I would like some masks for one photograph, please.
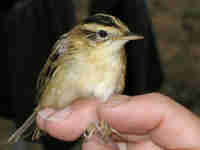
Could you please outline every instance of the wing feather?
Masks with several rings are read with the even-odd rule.
[[[58,58],[62,56],[62,55],[68,51],[68,34],[66,33],[65,35],[64,33],[54,45],[52,49],[52,51],[48,58],[46,63],[43,67],[43,68],[40,73],[38,77],[38,79],[36,85],[36,101],[38,102],[43,92],[46,88],[49,82],[53,76],[54,72],[56,72],[57,69],[59,64],[58,62],[59,60]]]

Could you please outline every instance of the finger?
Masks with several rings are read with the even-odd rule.
[[[160,147],[151,141],[150,140],[147,140],[143,141],[139,143],[135,144],[131,143],[128,144],[128,150],[164,150],[164,149]]]
[[[98,111],[100,117],[110,124],[114,128],[122,133],[143,135],[144,134],[150,134],[153,141],[157,143],[166,148],[172,149],[175,148],[179,148],[200,146],[199,140],[200,138],[200,122],[199,118],[189,111],[182,106],[178,104],[173,101],[168,97],[158,94],[147,94],[128,98],[126,97],[123,103],[123,96],[118,105],[117,103],[113,105],[113,101],[112,97],[108,104],[103,104]]]
[[[122,95],[117,98],[118,97],[112,97],[110,98],[107,104],[102,104],[98,110],[101,119],[106,120],[113,127],[123,133],[132,134],[138,133],[139,134],[144,134],[148,131],[152,129],[160,122],[162,115],[164,111],[163,109],[160,109],[162,104],[161,102],[154,102],[150,101],[148,95],[142,96],[129,97]]]
[[[45,113],[46,110],[41,111],[37,117],[37,123],[38,127],[52,136],[53,136],[59,139],[68,141],[72,141],[78,138],[85,130],[89,125],[90,123],[95,122],[97,121],[96,108],[99,103],[99,101],[92,98],[93,99],[86,100],[80,99],[82,100],[78,100],[71,105],[66,108],[62,110],[57,111],[50,109],[51,111],[50,116],[49,116],[45,118],[45,115],[50,115],[49,114],[47,110],[47,114],[45,114],[46,112]]]
[[[113,134],[112,137],[114,141],[118,142],[122,141],[126,142],[137,143],[143,141],[152,139],[150,138],[152,137],[148,134],[143,135],[142,133],[142,135],[130,134],[121,134],[120,136],[115,134]]]

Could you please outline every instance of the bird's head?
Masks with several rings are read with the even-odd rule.
[[[110,15],[100,13],[87,18],[87,19],[83,21],[80,25],[76,26],[72,32],[71,33],[72,35],[76,40],[79,44],[94,48],[98,50],[106,48],[105,49],[109,48],[114,49],[119,49],[127,42],[131,40],[136,40],[143,39],[143,36],[140,36],[133,33],[129,31],[128,27],[125,24],[115,17]]]

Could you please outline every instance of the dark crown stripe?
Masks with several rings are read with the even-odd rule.
[[[100,24],[106,26],[113,26],[117,28],[119,28],[119,27],[114,21],[112,17],[100,15],[94,15],[96,16],[92,16],[86,19],[86,20],[83,22],[88,24],[93,23]]]

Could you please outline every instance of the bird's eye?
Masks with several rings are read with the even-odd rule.
[[[104,38],[108,36],[108,33],[106,31],[102,30],[100,30],[99,32],[98,30],[98,35],[102,38]]]

